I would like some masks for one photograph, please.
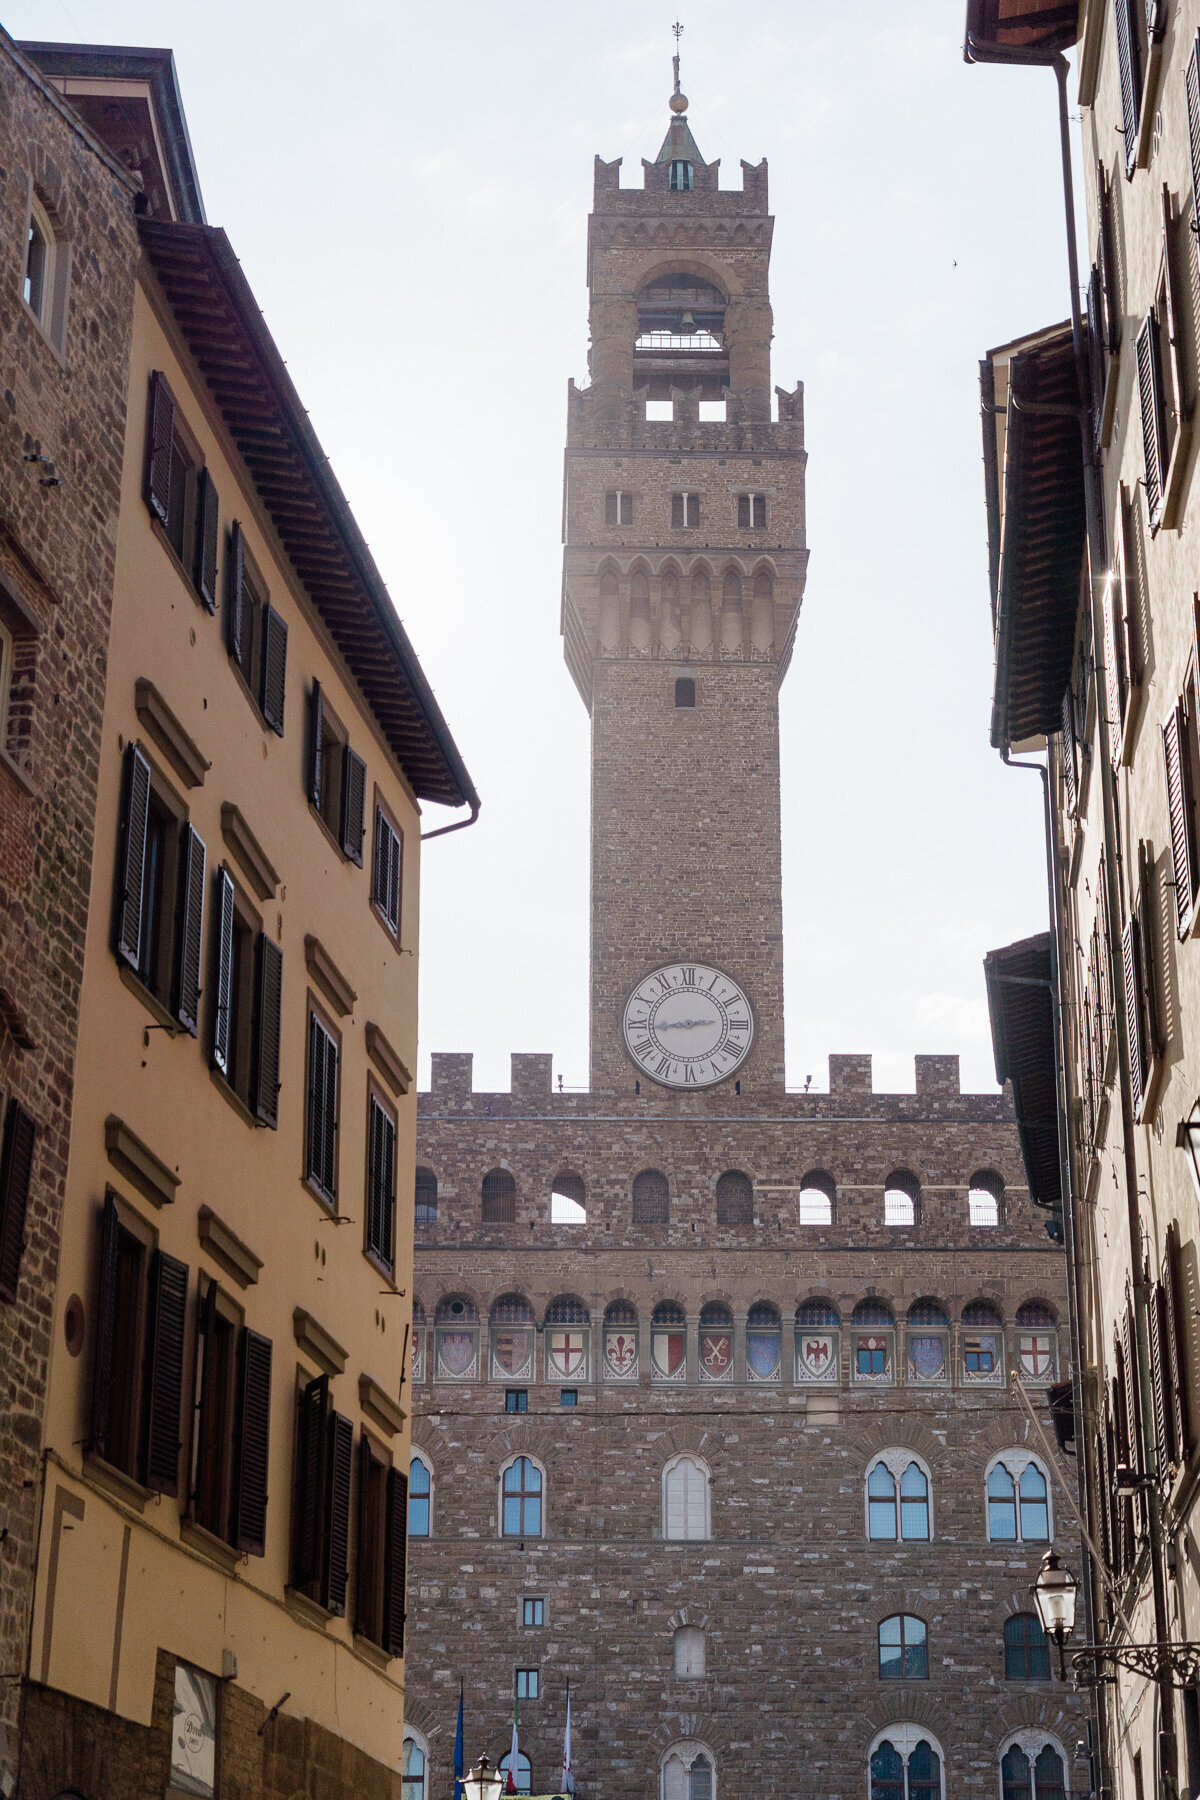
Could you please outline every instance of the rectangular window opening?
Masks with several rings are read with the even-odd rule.
[[[544,1612],[545,1602],[543,1597],[535,1597],[525,1596],[522,1602],[522,1624],[526,1627],[536,1628],[544,1626]]]
[[[510,1389],[505,1391],[505,1413],[525,1413],[528,1409],[528,1391],[523,1389],[518,1390]]]
[[[672,422],[674,417],[674,404],[672,400],[647,400],[645,404],[646,408],[645,415],[647,422]]]
[[[727,404],[725,399],[715,400],[707,400],[701,399],[698,403],[698,417],[700,423],[726,422],[727,414]]]
[[[515,1691],[517,1700],[533,1700],[539,1698],[539,1669],[517,1669],[516,1674],[516,1687]]]

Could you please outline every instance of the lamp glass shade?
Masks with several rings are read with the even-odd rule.
[[[463,1789],[466,1800],[499,1800],[504,1778],[497,1770],[492,1769],[486,1756],[482,1756],[478,1764],[474,1766],[463,1780]]]
[[[1074,1627],[1079,1582],[1070,1571],[1061,1566],[1055,1553],[1051,1550],[1046,1555],[1032,1591],[1042,1628],[1047,1637],[1057,1641],[1070,1635]]]

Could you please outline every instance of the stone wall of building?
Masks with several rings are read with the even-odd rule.
[[[1054,1543],[1076,1568],[1079,1548],[1067,1493],[1075,1468],[1054,1444],[1044,1384],[1067,1371],[1065,1265],[1028,1198],[1007,1097],[959,1095],[956,1058],[920,1058],[916,1094],[873,1094],[869,1058],[832,1058],[831,1092],[738,1102],[734,1095],[605,1099],[549,1093],[549,1058],[515,1057],[511,1094],[470,1092],[470,1058],[435,1057],[433,1092],[420,1098],[419,1161],[437,1177],[437,1216],[417,1225],[413,1445],[432,1471],[431,1536],[410,1539],[407,1725],[431,1753],[431,1796],[446,1790],[460,1677],[464,1681],[468,1757],[506,1752],[516,1670],[538,1669],[541,1694],[521,1707],[520,1736],[538,1793],[557,1785],[566,1687],[570,1682],[578,1792],[614,1800],[657,1798],[662,1758],[673,1743],[704,1744],[715,1762],[717,1794],[861,1795],[875,1733],[905,1721],[931,1733],[944,1752],[946,1791],[994,1795],[1000,1749],[1014,1731],[1050,1736],[1070,1760],[1084,1713],[1050,1680],[1005,1680],[1004,1620],[1030,1610],[1028,1591],[1046,1544],[990,1542],[984,1480],[991,1460],[1007,1451],[1038,1456],[1051,1477]],[[932,1541],[869,1541],[864,1482],[879,1453],[895,1448],[929,1470]],[[664,1540],[663,1472],[678,1454],[697,1457],[710,1473],[711,1536],[703,1541]],[[837,1379],[805,1382],[792,1345],[797,1306],[819,1297],[841,1318]],[[504,1538],[499,1513],[502,1471],[518,1455],[544,1471],[545,1520],[541,1538]],[[877,1628],[897,1612],[922,1619],[928,1631],[929,1679],[880,1680]],[[511,1376],[491,1354],[488,1314],[502,1296],[527,1301],[538,1334],[531,1374]],[[1053,1314],[1054,1359],[1029,1391],[1048,1451],[1007,1372],[1021,1355],[1020,1308]],[[925,1387],[908,1363],[915,1301],[938,1300],[947,1315],[948,1379]],[[479,1320],[475,1379],[450,1380],[438,1357],[438,1304],[461,1298]],[[876,1386],[857,1379],[852,1312],[870,1300],[891,1307],[890,1378]],[[548,1308],[565,1295],[583,1304],[587,1369],[570,1379],[550,1366]],[[686,1381],[651,1379],[650,1316],[666,1300],[686,1315]],[[989,1302],[1003,1322],[1002,1366],[993,1382],[968,1374],[966,1306]],[[763,1301],[779,1310],[783,1347],[778,1381],[753,1380],[745,1344],[746,1314]],[[637,1379],[605,1377],[602,1320],[614,1302],[636,1312]],[[716,1302],[733,1315],[731,1379],[700,1379],[700,1310]],[[671,1187],[668,1224],[634,1225],[630,1185],[643,1168],[664,1171]],[[715,1180],[732,1168],[755,1182],[753,1224],[717,1225]],[[481,1178],[494,1167],[511,1172],[518,1196],[512,1223],[481,1223]],[[920,1178],[915,1226],[883,1225],[883,1186],[897,1169]],[[811,1172],[830,1174],[836,1191],[829,1225],[801,1225],[797,1191]],[[587,1223],[551,1223],[550,1187],[563,1171],[583,1178]],[[967,1189],[985,1171],[1003,1181],[997,1226],[970,1225]],[[674,1632],[689,1624],[705,1631],[705,1675],[675,1674]],[[544,1625],[522,1625],[524,1598],[544,1599]],[[524,1414],[505,1412],[508,1390],[524,1393]]]
[[[16,1301],[0,1301],[0,1672],[0,1771],[11,1767],[10,1734],[21,1688],[10,1676],[24,1666],[28,1636],[45,1389],[71,1113],[76,1029],[86,925],[125,415],[134,272],[138,255],[132,179],[92,139],[0,32],[0,215],[7,221],[0,252],[0,619],[14,638],[12,689],[0,704],[0,1101],[15,1100],[36,1122],[34,1156]],[[23,298],[32,195],[38,197],[68,261],[62,344],[51,343]]]

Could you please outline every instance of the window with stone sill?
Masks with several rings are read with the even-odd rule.
[[[150,376],[144,470],[144,496],[149,511],[158,524],[208,612],[215,612],[218,599],[219,502],[215,486],[196,438],[187,425],[164,374],[155,370]]]
[[[198,1030],[206,864],[206,845],[188,821],[185,804],[153,769],[139,745],[132,743],[126,747],[118,840],[113,944],[116,956],[137,978],[150,995],[193,1036]]]
[[[187,1265],[159,1250],[154,1230],[110,1192],[105,1199],[100,1221],[99,1258],[95,1284],[93,1379],[87,1446],[90,1452],[138,1483],[169,1495],[178,1495],[183,1375],[189,1275]]]
[[[903,1614],[892,1616],[882,1621],[878,1628],[879,1678],[883,1680],[927,1680],[929,1676],[927,1633],[925,1623],[918,1617]]]
[[[1050,1680],[1051,1675],[1048,1644],[1042,1626],[1035,1612],[1014,1614],[1005,1621],[1004,1636],[1005,1680]]]
[[[673,1642],[675,1675],[684,1679],[702,1678],[705,1674],[705,1631],[699,1627],[689,1625],[675,1629]]]
[[[214,922],[210,933],[210,1056],[212,1065],[258,1123],[277,1128],[280,1076],[282,985],[282,951],[261,928],[261,921],[237,887],[227,866],[223,866],[215,873],[213,897]]]
[[[13,764],[27,779],[32,775],[31,760],[37,657],[40,632],[33,615],[0,584],[0,744]]]
[[[27,218],[25,256],[21,290],[24,302],[46,338],[61,355],[65,345],[70,261],[70,247],[56,227],[50,209],[37,192],[30,193],[29,213]]]
[[[541,1537],[543,1529],[544,1475],[531,1457],[519,1456],[504,1467],[501,1473],[501,1535],[506,1538]]]

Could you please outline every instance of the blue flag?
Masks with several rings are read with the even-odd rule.
[[[463,1800],[463,1781],[464,1771],[463,1748],[463,1685],[460,1679],[460,1695],[454,1753],[454,1774],[455,1780],[453,1800]]]

